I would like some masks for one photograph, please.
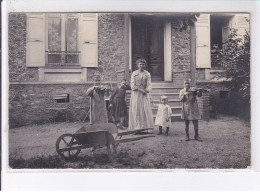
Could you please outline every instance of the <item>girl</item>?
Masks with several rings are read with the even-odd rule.
[[[129,90],[130,88],[131,87],[126,84],[126,80],[123,80],[120,84],[120,86],[114,90],[111,96],[109,104],[110,104],[109,106],[111,109],[111,113],[115,122],[119,123],[118,124],[117,126],[122,129],[124,129],[123,125],[124,123],[124,119],[127,114],[127,106],[125,98],[126,92],[126,90]]]
[[[169,128],[171,121],[171,116],[172,112],[171,107],[167,104],[168,100],[168,97],[166,96],[161,96],[161,104],[159,104],[157,113],[155,121],[155,125],[158,125],[159,127],[159,131],[158,135],[161,135],[162,133],[162,128],[165,127],[166,127],[166,131],[165,135],[168,136]]]

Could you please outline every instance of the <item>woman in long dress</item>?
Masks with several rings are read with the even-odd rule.
[[[129,117],[129,130],[139,129],[144,128],[152,128],[154,127],[151,106],[150,102],[151,82],[151,76],[149,72],[145,70],[144,69],[146,65],[146,60],[144,59],[138,59],[136,62],[137,67],[138,65],[138,70],[137,70],[132,73],[131,80],[131,91],[132,89],[130,102]]]

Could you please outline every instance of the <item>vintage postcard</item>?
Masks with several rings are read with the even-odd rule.
[[[87,12],[79,13],[17,13],[13,12],[8,14],[9,67],[9,164],[11,168],[82,168],[101,169],[112,168],[129,169],[222,168],[249,168],[250,162],[250,15],[246,13],[91,13]]]
[[[163,170],[207,170],[211,169],[232,170],[248,170],[252,169],[251,130],[251,50],[251,13],[247,11],[166,11],[100,11],[86,10],[74,11],[14,11],[10,10],[6,15],[6,21],[8,45],[6,70],[8,70],[8,128],[5,129],[7,139],[7,163],[7,171],[54,170],[68,171],[73,170],[87,171],[96,170],[128,171]]]

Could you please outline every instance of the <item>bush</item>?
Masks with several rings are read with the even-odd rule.
[[[224,70],[223,74],[219,75],[222,77],[225,77],[231,81],[228,82],[228,86],[231,90],[231,112],[235,113],[236,115],[241,116],[248,119],[250,118],[250,36],[248,32],[242,37],[237,34],[237,30],[231,28],[231,32],[229,37],[223,45],[223,48],[219,52],[217,61]]]

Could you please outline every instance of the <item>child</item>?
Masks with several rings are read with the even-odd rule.
[[[185,123],[186,141],[188,141],[190,140],[189,135],[189,125],[190,121],[192,121],[194,126],[195,134],[195,135],[194,139],[198,141],[203,141],[199,138],[198,129],[198,120],[201,119],[201,115],[200,115],[197,101],[196,97],[198,96],[198,97],[202,96],[202,95],[201,91],[195,88],[191,88],[190,85],[190,80],[185,80],[184,85],[184,89],[181,90],[179,96],[179,98],[182,103],[182,119],[184,119]]]
[[[130,85],[129,87],[126,83],[126,80],[124,79],[120,84],[120,86],[114,90],[111,96],[110,100],[109,104],[110,103],[109,107],[111,108],[111,113],[115,122],[119,123],[118,124],[117,126],[122,129],[126,129],[123,127],[124,121],[124,119],[127,115],[127,106],[125,98],[126,92],[126,90],[130,90]]]
[[[168,136],[169,128],[169,126],[171,122],[171,116],[172,112],[171,107],[166,103],[168,103],[168,99],[167,96],[161,96],[161,104],[159,104],[157,113],[155,121],[155,125],[158,125],[159,127],[159,131],[158,135],[161,135],[162,133],[162,127],[166,127],[166,131],[165,135]]]
[[[92,125],[92,121],[94,123],[108,123],[107,111],[106,108],[104,96],[106,92],[107,89],[105,87],[101,86],[100,76],[95,76],[94,79],[94,86],[89,88],[86,93],[87,95],[91,97],[91,111],[90,122]]]

